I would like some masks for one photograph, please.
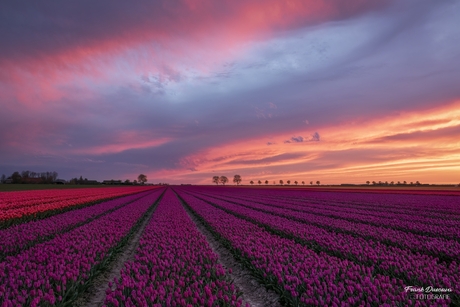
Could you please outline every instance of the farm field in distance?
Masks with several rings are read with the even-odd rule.
[[[0,306],[390,306],[460,306],[460,192],[456,189],[393,189],[313,187],[227,186],[137,186],[0,192]]]

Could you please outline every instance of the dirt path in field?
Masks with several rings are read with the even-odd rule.
[[[89,287],[71,306],[84,307],[98,307],[103,305],[106,294],[105,292],[109,282],[113,282],[114,279],[118,279],[121,275],[120,272],[124,267],[124,263],[134,258],[135,251],[138,247],[140,238],[143,233],[145,228],[149,222],[156,208],[164,194],[162,194],[155,203],[155,209],[150,212],[142,223],[137,231],[128,242],[123,251],[114,259],[110,262],[106,270],[96,277],[91,283]]]
[[[196,218],[189,210],[187,207],[183,206],[189,217],[195,224],[197,228],[205,237],[214,253],[218,255],[220,264],[224,266],[224,268],[233,270],[230,276],[233,280],[234,284],[243,292],[242,298],[244,307],[247,303],[253,307],[279,307],[283,306],[279,302],[279,295],[273,291],[269,291],[254,278],[249,271],[244,268],[233,256],[230,251],[220,244],[214,237]]]

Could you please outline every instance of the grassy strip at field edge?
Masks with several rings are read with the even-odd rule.
[[[54,189],[59,190],[75,189],[88,188],[113,188],[115,185],[106,185],[102,184],[96,185],[82,185],[60,184],[0,184],[0,192],[28,191],[35,190],[50,190]],[[125,184],[121,186],[126,187]]]

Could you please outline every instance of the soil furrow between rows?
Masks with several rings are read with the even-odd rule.
[[[268,290],[255,279],[251,274],[251,272],[244,268],[234,257],[231,252],[220,243],[214,236],[195,216],[190,210],[188,206],[179,195],[175,192],[182,204],[190,219],[194,222],[198,229],[205,237],[214,253],[218,255],[220,263],[226,268],[232,270],[231,277],[234,283],[243,293],[242,297],[243,301],[243,306],[247,303],[254,307],[278,307],[282,306],[279,301],[279,295],[272,290]]]

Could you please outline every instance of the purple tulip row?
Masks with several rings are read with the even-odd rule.
[[[344,219],[360,223],[365,223],[384,227],[400,229],[406,231],[434,236],[442,236],[451,239],[456,239],[460,238],[460,221],[440,218],[435,219],[435,223],[431,217],[424,218],[420,218],[414,213],[418,212],[419,208],[414,208],[411,219],[409,216],[404,217],[400,217],[396,215],[392,216],[368,215],[358,214],[350,210],[325,210],[321,208],[316,208],[315,213],[319,215],[327,216],[335,218]],[[440,222],[445,220],[445,223]]]
[[[398,211],[405,212],[410,214],[413,209],[417,208],[420,214],[442,214],[446,216],[453,216],[460,217],[460,209],[458,206],[458,196],[450,195],[435,195],[427,193],[422,195],[385,193],[354,193],[334,192],[330,191],[326,192],[314,191],[316,192],[302,191],[285,191],[273,190],[265,191],[264,189],[263,194],[290,199],[306,199],[326,203],[334,202],[338,204],[358,207],[382,209],[387,209],[391,211]],[[254,191],[258,194],[262,191]]]
[[[97,218],[126,204],[142,197],[152,194],[160,195],[162,190],[147,191],[107,201],[100,203],[74,211],[74,210],[55,215],[45,219],[32,221],[22,224],[15,225],[8,228],[0,230],[0,255],[11,255],[22,251],[26,248],[53,236],[57,234],[61,233]]]
[[[158,197],[158,193],[154,193],[135,201],[98,219],[55,237],[51,240],[34,246],[14,256],[7,257],[0,265],[0,305],[5,307],[12,306],[41,306],[61,304],[74,298],[76,294],[100,268],[104,266],[109,254],[113,253],[120,244],[139,222]]]
[[[281,197],[268,197],[263,193],[257,194],[241,191],[237,195],[231,191],[224,191],[218,194],[227,198],[251,200],[257,203],[280,204],[284,207],[289,207],[303,211],[311,212],[311,210],[320,211],[325,215],[337,212],[337,210],[351,213],[357,217],[365,219],[378,217],[383,220],[388,219],[391,221],[395,219],[408,219],[415,223],[428,223],[431,225],[436,225],[454,227],[460,227],[460,215],[456,219],[449,214],[445,215],[438,215],[434,216],[430,214],[426,216],[419,215],[420,211],[418,207],[412,207],[411,211],[401,212],[394,212],[389,208],[382,209],[370,206],[366,207],[359,207],[347,206],[339,203],[329,202],[314,202],[299,198],[298,199]],[[215,194],[216,190],[204,190],[208,193]],[[425,202],[429,199],[426,195]],[[344,198],[348,194],[344,194]],[[413,214],[416,210],[416,215]]]
[[[405,232],[401,230],[349,221],[337,218],[333,218],[326,216],[317,215],[315,211],[304,212],[297,209],[288,204],[271,200],[271,204],[265,204],[240,195],[244,198],[235,198],[223,196],[231,201],[253,209],[309,224],[320,227],[333,232],[344,233],[369,239],[405,249],[408,249],[437,258],[438,257],[443,260],[456,261],[460,261],[460,242],[439,237],[434,237]],[[224,200],[220,195],[210,194],[205,194],[217,199]]]
[[[168,189],[153,215],[151,220],[144,230],[137,249],[134,260],[127,262],[121,273],[121,277],[110,284],[106,292],[105,306],[185,306],[241,306],[241,300],[237,298],[237,290],[230,280],[225,270],[218,262],[218,257],[213,253],[206,240],[190,219],[176,196],[171,189]]]
[[[350,193],[329,191],[327,192],[302,190],[257,189],[239,189],[234,191],[221,191],[226,195],[238,195],[242,193],[248,196],[250,195],[255,199],[273,199],[287,201],[294,201],[302,203],[315,204],[322,206],[329,206],[341,208],[345,210],[361,209],[384,213],[387,212],[411,215],[416,211],[418,216],[422,218],[440,218],[456,220],[460,220],[460,209],[458,206],[458,196],[446,195],[418,195],[402,194],[380,193]],[[209,187],[207,191],[213,191]]]
[[[454,225],[448,223],[435,225],[436,224],[431,223],[429,219],[423,222],[417,222],[410,219],[401,219],[393,217],[388,217],[388,218],[377,216],[365,216],[354,213],[347,210],[340,210],[337,208],[333,211],[315,207],[314,212],[316,215],[333,218],[345,220],[358,223],[363,223],[376,226],[401,230],[427,236],[438,237],[460,241],[460,221],[454,221]],[[279,202],[277,206],[285,207],[288,206],[292,208],[291,204]]]
[[[409,250],[384,245],[378,242],[368,241],[362,238],[346,234],[333,232],[311,225],[267,213],[262,212],[214,198],[201,196],[198,197],[210,201],[220,207],[269,227],[303,240],[315,245],[319,251],[327,251],[336,255],[341,255],[357,263],[362,263],[368,266],[373,264],[380,273],[391,276],[404,277],[405,282],[418,282],[424,285],[436,285],[440,287],[451,288],[458,294],[459,289],[454,288],[460,284],[460,271],[459,264],[453,261],[449,266],[438,263],[436,258],[414,253]]]
[[[293,241],[268,232],[267,230],[252,223],[229,214],[187,193],[182,188],[176,188],[180,195],[197,215],[201,217],[220,237],[228,243],[235,253],[241,255],[242,260],[261,278],[262,283],[275,288],[286,300],[285,304],[295,306],[395,306],[429,306],[429,301],[412,301],[404,289],[405,284],[400,279],[374,274],[372,267],[359,264],[323,253],[317,253],[304,246]],[[433,302],[438,306],[448,306],[451,300],[440,300]]]

